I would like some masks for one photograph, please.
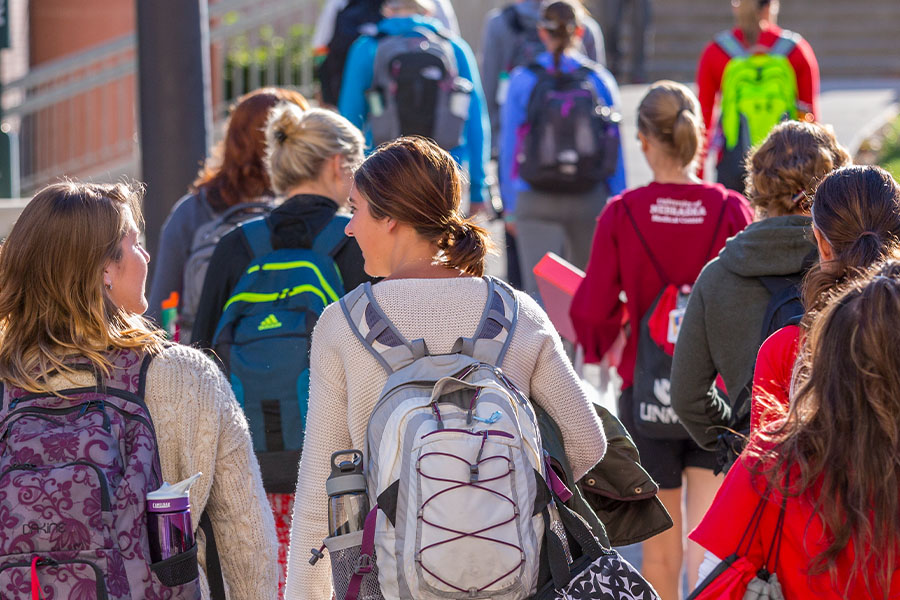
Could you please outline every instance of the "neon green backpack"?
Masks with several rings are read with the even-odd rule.
[[[766,54],[751,54],[737,39],[732,31],[725,31],[716,36],[716,42],[730,57],[723,74],[721,89],[721,126],[727,150],[740,146],[745,150],[760,143],[774,126],[785,119],[796,119],[798,94],[796,74],[787,57],[796,46],[798,35],[784,29],[779,39]]]

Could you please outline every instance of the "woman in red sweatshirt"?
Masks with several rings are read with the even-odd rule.
[[[723,247],[727,238],[742,230],[753,218],[748,202],[739,194],[720,185],[701,182],[694,174],[696,156],[702,143],[703,133],[697,100],[686,86],[665,80],[654,85],[641,102],[638,114],[638,136],[645,156],[655,176],[652,183],[612,199],[599,216],[586,276],[572,303],[571,316],[588,362],[598,362],[615,342],[626,314],[632,328],[618,372],[623,379],[623,392],[619,402],[619,416],[632,435],[648,472],[660,484],[660,497],[675,522],[675,528],[644,542],[643,573],[664,598],[678,598],[685,532],[681,516],[682,478],[685,473],[692,491],[688,498],[688,527],[693,528],[710,503],[719,484],[712,471],[716,463],[713,453],[701,450],[686,434],[676,439],[651,439],[634,426],[632,394],[637,350],[637,326],[665,287],[692,285],[705,263]],[[698,547],[689,551],[689,577],[692,583],[703,554]],[[623,290],[628,301],[619,299]]]
[[[877,262],[889,257],[900,259],[900,187],[887,171],[874,166],[849,166],[835,170],[823,179],[816,191],[812,206],[813,230],[821,259],[807,274],[804,281],[803,297],[807,312],[801,324],[784,327],[771,335],[760,348],[755,366],[751,410],[751,432],[756,432],[776,418],[783,415],[789,403],[795,364],[806,331],[836,288]]]
[[[793,69],[796,79],[797,118],[801,120],[818,121],[819,69],[815,55],[809,43],[798,34],[784,30],[776,25],[779,6],[778,0],[731,0],[737,26],[730,31],[723,32],[708,44],[702,53],[698,64],[697,75],[698,96],[708,137],[707,147],[715,150],[718,164],[722,157],[721,153],[724,143],[721,128],[714,119],[726,68],[734,52],[729,52],[728,41],[737,44],[749,54],[764,54],[772,51],[776,46],[787,51],[786,57]],[[738,178],[733,188],[743,192],[743,179]],[[706,152],[703,152],[700,163],[700,174],[702,178]],[[725,183],[721,172],[718,181]]]

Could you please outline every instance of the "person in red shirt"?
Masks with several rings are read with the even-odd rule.
[[[674,528],[644,542],[643,573],[665,599],[679,597],[685,531],[682,522],[682,478],[685,473],[691,492],[688,496],[688,522],[693,527],[708,506],[719,483],[713,475],[715,454],[702,450],[690,439],[665,440],[645,438],[634,426],[631,396],[637,349],[636,327],[666,285],[692,285],[704,265],[724,246],[726,239],[742,230],[752,219],[752,212],[746,198],[719,185],[701,182],[694,174],[695,160],[703,135],[697,100],[688,87],[665,80],[654,85],[641,102],[638,113],[638,136],[645,156],[654,174],[653,183],[613,198],[599,216],[586,275],[573,300],[570,314],[587,362],[599,362],[616,341],[626,314],[632,328],[618,371],[623,380],[623,394],[619,401],[619,416],[635,440],[645,467],[660,486],[659,496],[675,522]],[[702,555],[698,548],[689,554],[689,577],[692,582]],[[672,280],[661,280],[660,270]],[[624,290],[627,303],[619,298]]]
[[[785,31],[776,24],[779,5],[778,0],[731,0],[737,25],[731,32],[745,48],[752,52],[765,52],[772,48]],[[725,69],[730,59],[728,53],[714,40],[707,45],[700,56],[696,76],[698,93],[704,124],[708,133],[707,148],[712,147],[714,139],[718,132],[718,127],[714,127],[714,115]],[[818,63],[811,47],[805,39],[795,34],[794,38],[796,45],[787,57],[795,73],[797,84],[798,116],[800,120],[815,121],[819,118],[818,101],[820,83]],[[704,149],[700,162],[700,176],[702,177],[706,153]]]
[[[805,279],[803,295],[807,313],[800,326],[788,326],[772,334],[760,348],[755,367],[751,411],[751,434],[762,428],[788,406],[795,364],[804,332],[820,311],[830,292],[863,269],[890,256],[900,258],[900,187],[887,171],[875,166],[847,166],[836,170],[825,177],[816,191],[811,210],[813,218],[812,226],[821,262],[811,268]]]
[[[786,598],[816,598],[820,600],[855,598],[900,598],[900,461],[900,337],[896,334],[900,318],[900,262],[894,260],[874,266],[866,276],[852,280],[827,304],[812,325],[809,336],[809,352],[804,354],[803,367],[809,369],[809,378],[795,396],[788,416],[762,431],[729,472],[709,511],[689,537],[710,552],[702,572],[712,571],[718,561],[735,553],[746,531],[749,537],[749,549],[740,551],[756,570],[761,567],[777,531],[782,537],[774,570]],[[763,498],[760,525],[752,528],[753,514]],[[784,505],[783,526],[777,525]]]

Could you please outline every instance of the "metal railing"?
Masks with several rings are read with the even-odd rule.
[[[27,196],[48,183],[66,176],[88,179],[114,180],[123,176],[139,177],[140,153],[137,134],[136,34],[128,34],[71,55],[39,65],[22,77],[4,84],[2,95],[3,130],[18,136],[21,195]],[[313,55],[309,40],[323,0],[220,0],[209,5],[213,115],[216,125],[216,137],[221,136],[228,107],[233,99],[250,90],[266,85],[292,87],[311,97],[314,90]]]

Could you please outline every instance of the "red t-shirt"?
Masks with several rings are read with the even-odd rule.
[[[768,412],[772,404],[786,408],[789,404],[791,380],[794,366],[798,355],[801,330],[798,325],[790,325],[780,329],[767,338],[760,347],[755,366],[751,399],[751,433],[754,433],[778,417],[778,412]]]
[[[819,600],[858,598],[881,598],[880,592],[874,596],[868,595],[861,577],[855,578],[847,596],[842,592],[852,565],[854,554],[852,542],[844,549],[837,562],[837,587],[833,586],[829,574],[808,575],[810,560],[825,549],[823,521],[813,513],[812,504],[808,498],[817,495],[811,492],[800,498],[792,497],[787,500],[779,559],[775,570],[786,598],[815,598]],[[713,502],[700,524],[688,537],[721,559],[735,553],[743,535],[747,529],[765,486],[761,479],[754,479],[749,469],[746,456],[741,458],[728,473]],[[758,568],[762,566],[775,533],[782,500],[780,496],[774,493],[767,501],[758,529],[751,539],[747,558]],[[891,582],[890,599],[900,598],[900,575],[896,570]],[[869,578],[874,583],[874,571]]]
[[[702,53],[698,65],[697,75],[698,97],[709,141],[715,133],[714,122],[714,112],[725,68],[730,59],[728,54],[713,40],[706,47]],[[800,38],[795,48],[787,57],[796,74],[798,89],[798,100],[801,104],[801,110],[811,114],[815,120],[819,119],[818,101],[820,81],[818,64],[812,48],[805,39]],[[771,25],[759,35],[758,45],[764,48],[771,48],[779,38],[783,30],[779,26]],[[745,36],[740,29],[735,28],[732,32],[742,44]],[[704,162],[701,159],[701,175]]]
[[[587,362],[599,362],[615,341],[622,327],[624,311],[632,324],[632,334],[627,341],[618,370],[625,388],[632,386],[637,347],[637,325],[660,291],[668,284],[693,284],[705,264],[717,255],[727,239],[744,229],[752,220],[752,210],[744,197],[717,184],[668,184],[652,183],[644,187],[629,191],[610,200],[598,219],[585,278],[573,299],[570,315]],[[628,207],[656,260],[670,281],[661,280],[624,209],[625,203]],[[717,233],[713,236],[721,212],[722,218]],[[623,290],[627,298],[627,305],[619,297]]]

